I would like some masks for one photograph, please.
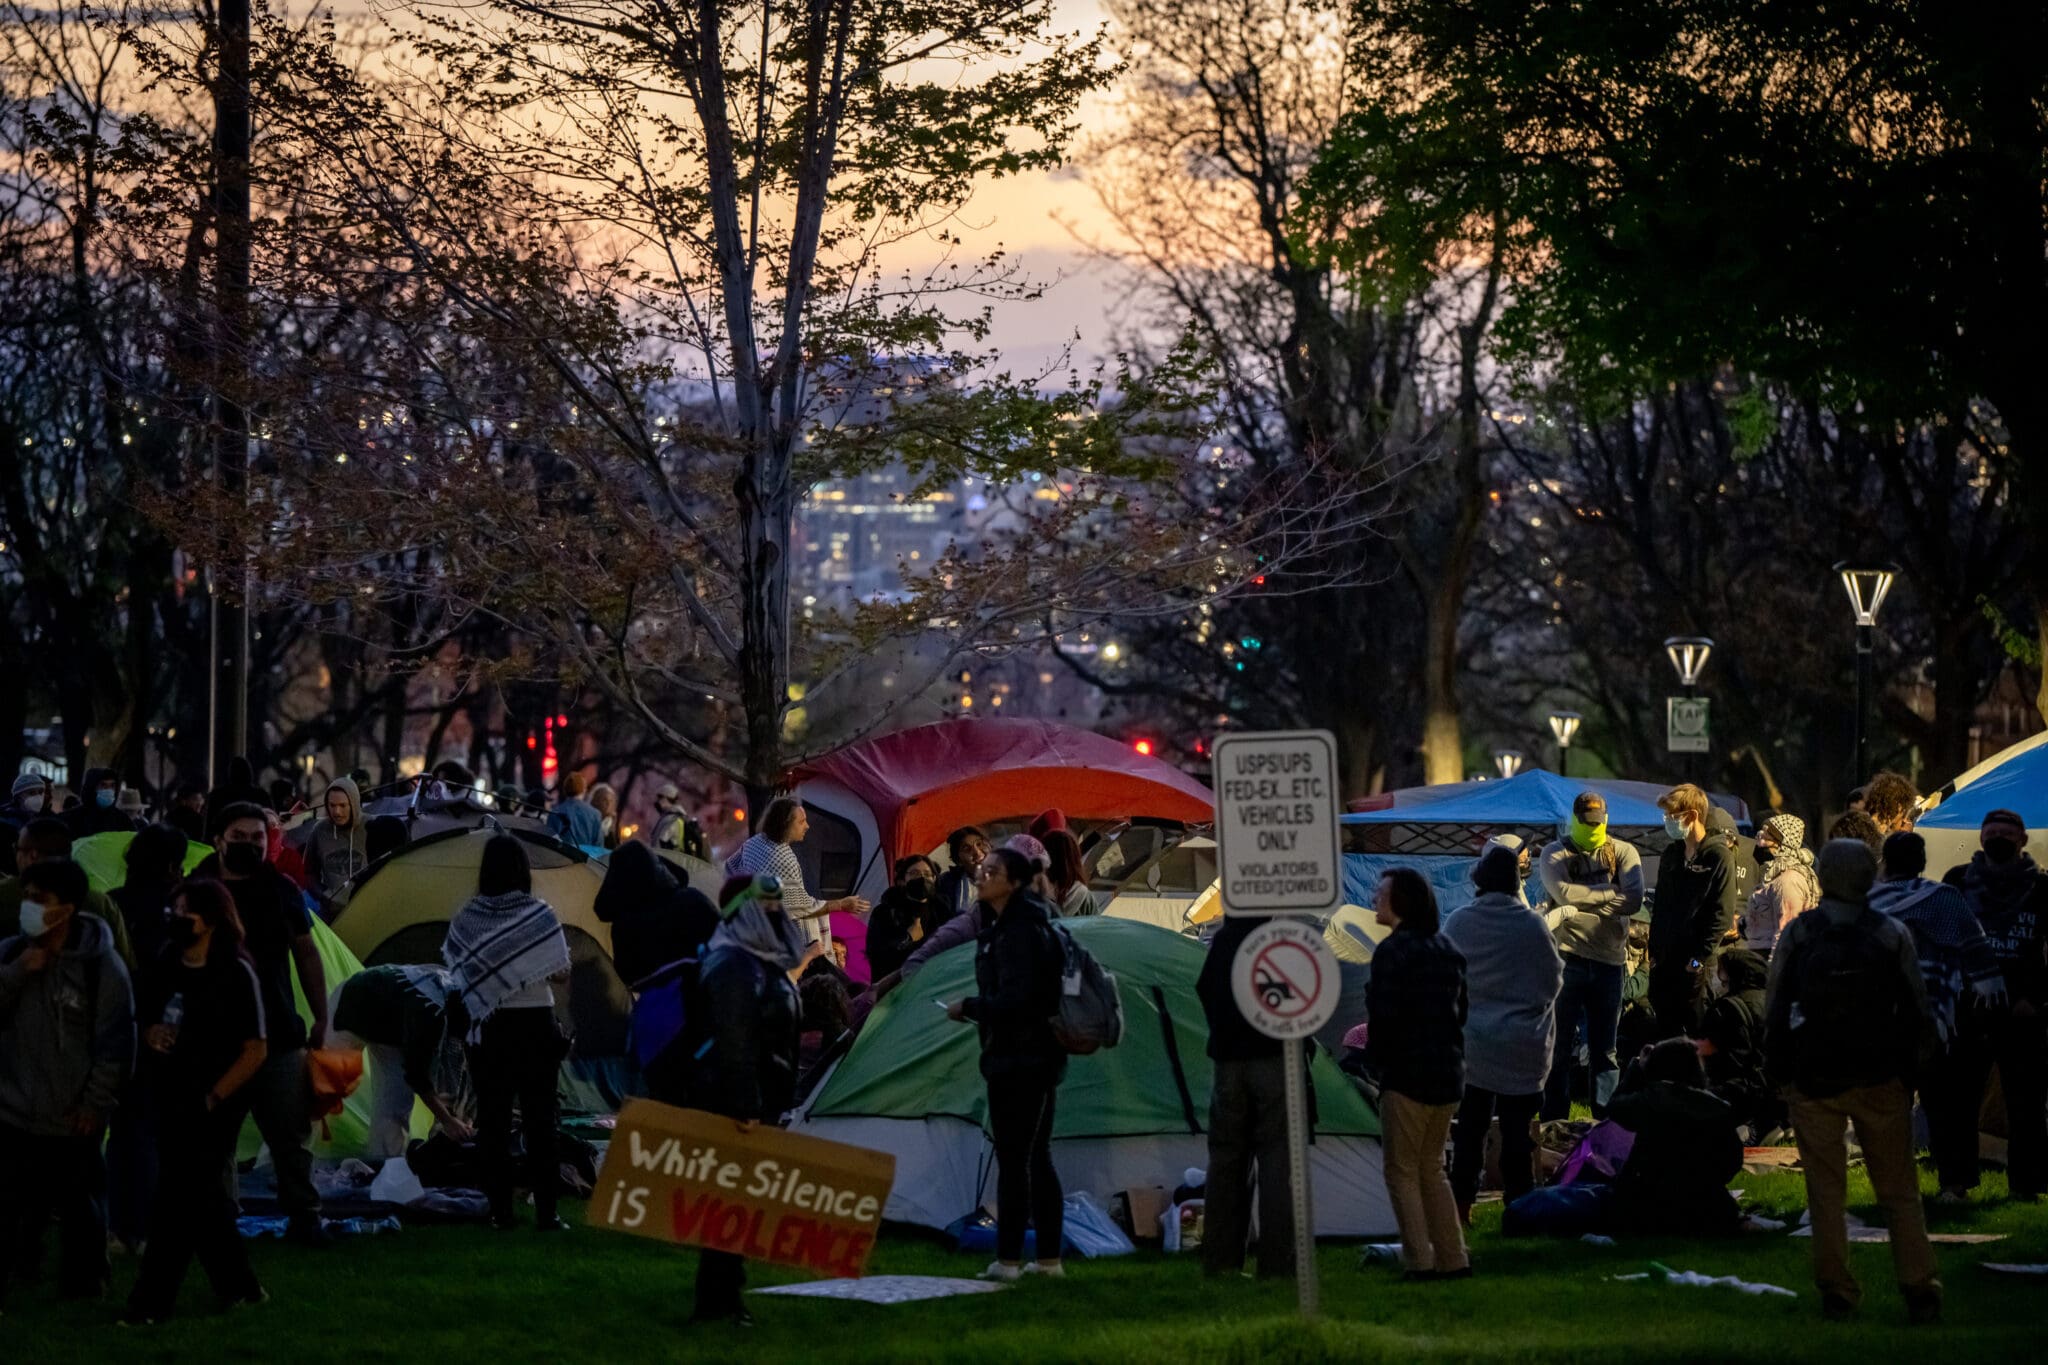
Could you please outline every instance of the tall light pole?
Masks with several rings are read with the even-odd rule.
[[[1868,778],[1867,733],[1877,616],[1896,578],[1896,569],[1888,564],[1845,561],[1834,566],[1851,601],[1857,632],[1857,696],[1854,729],[1855,782],[1860,785]]]
[[[1518,774],[1524,762],[1524,754],[1519,749],[1501,748],[1493,751],[1492,756],[1499,776],[1503,779],[1512,778]]]
[[[1714,642],[1708,637],[1681,637],[1669,637],[1665,642],[1666,653],[1688,700],[1695,698],[1697,685],[1713,650]],[[1686,763],[1687,774],[1696,780],[1698,776],[1698,760],[1689,757]]]
[[[1579,713],[1559,710],[1549,713],[1548,721],[1559,750],[1559,775],[1568,777],[1570,747],[1582,722],[1582,717]]]

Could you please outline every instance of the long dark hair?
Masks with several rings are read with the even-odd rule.
[[[1086,876],[1083,852],[1077,839],[1068,829],[1048,830],[1042,840],[1049,856],[1049,877],[1059,898],[1063,899]]]
[[[231,891],[223,882],[210,878],[192,878],[179,883],[172,896],[173,907],[181,899],[187,911],[197,915],[212,929],[213,937],[208,956],[213,961],[240,951],[246,940],[245,930]]]
[[[1412,931],[1428,937],[1438,933],[1440,919],[1438,904],[1428,880],[1414,868],[1396,867],[1385,871],[1382,876],[1400,930]]]
[[[530,861],[522,842],[515,835],[499,833],[488,840],[483,851],[478,874],[478,894],[487,897],[515,892],[530,894],[532,889]]]
[[[793,828],[796,816],[801,809],[801,804],[795,797],[780,797],[771,801],[764,813],[758,831],[773,843],[787,843],[789,834]]]

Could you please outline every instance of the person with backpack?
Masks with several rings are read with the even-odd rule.
[[[1258,1195],[1258,1273],[1261,1278],[1291,1277],[1295,1272],[1290,1167],[1285,1100],[1285,1066],[1307,1064],[1304,1049],[1265,1035],[1243,1018],[1231,981],[1236,954],[1252,932],[1272,921],[1270,915],[1227,916],[1210,942],[1196,985],[1208,1029],[1207,1053],[1214,1063],[1207,1140],[1208,1157],[1202,1258],[1204,1274],[1233,1276],[1241,1273],[1250,1230],[1254,1176]]]
[[[1404,1281],[1469,1278],[1471,1269],[1453,1192],[1444,1169],[1444,1150],[1465,1081],[1464,1029],[1468,1012],[1465,959],[1440,930],[1437,903],[1426,879],[1412,868],[1398,867],[1383,873],[1374,900],[1377,923],[1393,930],[1375,952],[1367,985],[1368,1028],[1365,1064],[1380,1083],[1385,1183],[1400,1233]]]
[[[1651,917],[1649,1003],[1661,1035],[1669,1037],[1693,1032],[1703,971],[1734,924],[1743,884],[1737,867],[1738,852],[1732,819],[1710,803],[1703,789],[1689,782],[1673,788],[1658,799],[1670,843],[1660,857]]]
[[[2009,1130],[2008,1181],[2014,1198],[2033,1200],[2048,1192],[2048,878],[2025,851],[2029,833],[2022,818],[2010,809],[1988,811],[1980,825],[1980,850],[1968,863],[1950,870],[1943,881],[1961,891],[1987,938],[2010,995],[2010,1008],[1986,1013],[1972,1074],[1981,1077],[1994,1062],[1999,1070]]]
[[[1049,1152],[1058,1086],[1065,1073],[1068,1053],[1056,1035],[1053,1021],[1060,1004],[1066,953],[1052,928],[1053,908],[1031,888],[1039,873],[1032,861],[1012,847],[990,852],[982,864],[980,904],[986,911],[986,924],[976,941],[976,995],[947,1004],[948,1018],[976,1023],[981,1043],[980,1069],[987,1084],[989,1124],[998,1167],[997,1258],[983,1274],[990,1280],[1014,1281],[1024,1273],[1023,1247],[1027,1224],[1036,1232],[1035,1274],[1062,1276],[1063,1190]]]
[[[1557,998],[1555,1046],[1541,1114],[1546,1121],[1568,1117],[1578,1034],[1583,1026],[1590,1066],[1589,1097],[1594,1118],[1603,1118],[1618,1077],[1617,1039],[1627,973],[1629,922],[1643,904],[1641,857],[1632,845],[1609,835],[1605,797],[1588,789],[1575,799],[1568,834],[1544,848],[1539,866],[1544,890],[1552,908],[1545,915],[1564,963],[1563,984]]]
[[[1788,926],[1771,961],[1766,1013],[1765,1074],[1787,1097],[1808,1195],[1817,1283],[1825,1317],[1839,1321],[1856,1313],[1861,1290],[1849,1264],[1845,1205],[1848,1159],[1845,1132],[1853,1121],[1875,1195],[1886,1213],[1895,1272],[1913,1324],[1939,1321],[1943,1293],[1927,1235],[1915,1164],[1911,1111],[1912,1081],[1933,1051],[1934,1028],[1911,934],[1903,925],[1871,909],[1868,900],[1878,863],[1863,842],[1840,838],[1825,844],[1817,860],[1822,902]]]
[[[698,1069],[696,1107],[733,1119],[742,1135],[765,1122],[774,1124],[792,1102],[797,1079],[800,1006],[794,975],[819,954],[800,925],[785,912],[782,882],[771,874],[759,874],[722,888],[724,917],[703,958],[697,994],[700,1008],[708,1019],[708,1042]],[[743,1301],[745,1262],[739,1254],[702,1251],[694,1291],[693,1322],[753,1325]]]

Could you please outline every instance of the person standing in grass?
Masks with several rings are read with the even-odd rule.
[[[227,1183],[239,1133],[249,1112],[250,1086],[267,1057],[265,992],[256,965],[243,948],[243,928],[229,890],[219,881],[202,879],[185,882],[171,905],[171,948],[143,973],[139,995],[144,1061],[153,1100],[159,1173],[143,1264],[122,1321],[131,1325],[158,1324],[170,1316],[191,1261],[196,1254],[220,1303],[227,1308],[265,1300],[236,1227],[236,1207]]]
[[[1214,1064],[1208,1128],[1208,1160],[1202,1257],[1204,1272],[1212,1276],[1240,1274],[1251,1223],[1253,1177],[1256,1172],[1259,1217],[1258,1272],[1261,1278],[1292,1277],[1294,1269],[1290,1168],[1285,1103],[1285,1066],[1306,1064],[1301,1047],[1266,1036],[1243,1018],[1230,979],[1237,952],[1252,932],[1270,922],[1268,915],[1228,916],[1210,943],[1196,986],[1208,1027],[1207,1051]]]
[[[772,875],[758,875],[722,889],[724,918],[705,951],[700,978],[701,995],[711,1023],[711,1044],[700,1065],[701,1107],[734,1120],[741,1135],[752,1133],[762,1122],[775,1123],[789,1106],[795,1093],[800,1005],[793,977],[819,953],[785,911],[781,881]],[[745,1262],[737,1253],[701,1251],[695,1286],[692,1322],[752,1326],[752,1318],[744,1306]]]
[[[1943,1293],[1927,1234],[1914,1157],[1911,1112],[1911,1082],[1934,1050],[1935,1032],[1910,931],[1867,904],[1878,862],[1861,840],[1837,839],[1825,844],[1817,860],[1822,902],[1788,925],[1770,962],[1765,1050],[1767,1077],[1785,1089],[1805,1179],[1812,1225],[1816,1279],[1825,1316],[1838,1321],[1856,1313],[1862,1293],[1849,1264],[1845,1205],[1847,1174],[1846,1127],[1853,1121],[1875,1195],[1886,1213],[1895,1272],[1913,1324],[1939,1321]]]
[[[998,1167],[997,1260],[988,1267],[984,1278],[1012,1282],[1024,1273],[1023,1246],[1028,1223],[1036,1235],[1036,1274],[1062,1275],[1063,1192],[1049,1152],[1057,1090],[1066,1068],[1066,1054],[1054,1035],[1051,1019],[1058,1007],[1065,956],[1051,926],[1053,907],[1031,888],[1038,874],[1031,860],[1011,846],[993,851],[982,864],[980,904],[987,914],[976,944],[976,995],[947,1005],[950,1019],[977,1023],[981,1045],[980,1069],[988,1087],[988,1118]]]
[[[1471,1270],[1454,1195],[1444,1168],[1445,1143],[1465,1085],[1464,1029],[1468,1012],[1465,959],[1440,930],[1437,904],[1426,878],[1411,868],[1393,868],[1382,876],[1375,897],[1376,922],[1393,930],[1375,952],[1367,988],[1368,1030],[1365,1063],[1381,1084],[1384,1177],[1401,1236],[1404,1278],[1412,1281],[1469,1277]]]
[[[1583,1027],[1589,1058],[1589,1097],[1594,1117],[1603,1117],[1618,1078],[1617,1040],[1627,973],[1629,922],[1644,901],[1640,853],[1630,844],[1609,835],[1605,798],[1590,789],[1576,797],[1567,836],[1544,847],[1539,865],[1544,889],[1552,907],[1546,918],[1564,962],[1563,984],[1557,1000],[1555,1047],[1542,1110],[1544,1120],[1568,1117],[1578,1032]]]
[[[552,907],[532,895],[530,864],[522,843],[515,835],[498,834],[486,843],[479,870],[477,894],[455,914],[442,950],[452,986],[469,1021],[469,1062],[478,1097],[478,1137],[485,1157],[492,1224],[503,1230],[515,1226],[510,1146],[514,1101],[519,1107],[538,1231],[561,1231],[568,1226],[556,1213],[559,1181],[556,1163],[557,1073],[569,1044],[555,1018],[551,983],[569,980],[571,959],[562,927]]]

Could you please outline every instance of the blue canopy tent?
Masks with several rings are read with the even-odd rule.
[[[1610,826],[1621,832],[1647,857],[1659,852],[1667,840],[1656,800],[1667,788],[1658,784],[1615,780],[1571,779],[1534,769],[1505,780],[1469,782],[1405,789],[1372,800],[1367,808],[1341,816],[1346,853],[1476,855],[1480,842],[1494,833],[1516,833],[1529,840],[1548,841],[1570,822],[1574,800],[1584,791],[1597,790],[1607,801]],[[1714,794],[1710,798],[1733,815],[1739,829],[1749,830],[1747,804],[1731,796]]]

